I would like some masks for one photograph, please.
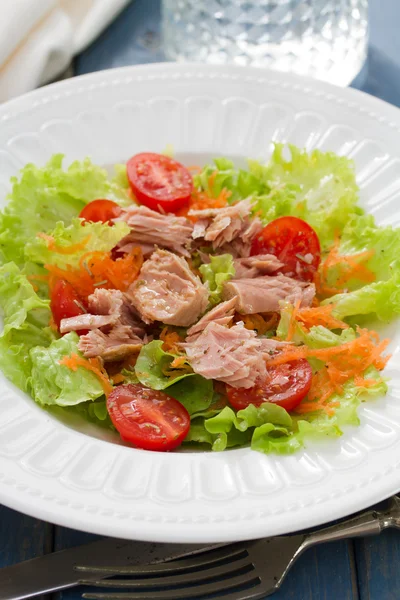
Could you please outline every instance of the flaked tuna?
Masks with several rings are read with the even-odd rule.
[[[131,229],[130,233],[119,242],[117,249],[121,252],[129,252],[133,247],[140,246],[144,255],[151,254],[155,247],[165,248],[185,256],[190,256],[188,249],[191,239],[193,229],[193,225],[189,220],[184,217],[179,217],[173,214],[162,214],[143,206],[132,205],[128,208],[123,210],[122,214],[115,221],[122,220],[126,222]]]
[[[143,265],[138,278],[129,289],[128,296],[133,305],[145,323],[159,321],[166,324],[180,326],[190,326],[204,313],[208,303],[208,290],[198,277],[190,269],[185,259],[165,250],[156,250]]]
[[[235,297],[230,300],[219,304],[204,315],[197,323],[187,330],[187,341],[193,341],[206,327],[211,322],[213,322],[223,326],[227,326],[231,324],[234,316],[236,301]]]
[[[223,288],[222,296],[224,300],[229,300],[234,297],[236,298],[236,310],[241,314],[250,314],[274,312],[279,311],[281,302],[286,301],[293,303],[300,299],[300,306],[305,307],[310,306],[315,295],[315,288],[314,284],[299,281],[282,275],[276,276],[265,276],[253,278],[236,279],[224,283]]]
[[[247,199],[223,208],[199,210],[191,210],[188,214],[198,219],[194,227],[192,235],[194,240],[203,240],[206,242],[210,242],[214,250],[220,249],[225,252],[229,252],[235,256],[249,256],[251,244],[253,239],[262,229],[262,224],[259,218],[251,216],[252,203],[250,199]]]
[[[230,328],[215,322],[210,322],[205,328],[194,340],[190,340],[182,344],[193,370],[207,379],[213,379],[224,382],[234,387],[241,388],[249,388],[254,386],[256,381],[266,376],[266,365],[262,350],[262,342],[253,330],[247,330],[241,321]]]

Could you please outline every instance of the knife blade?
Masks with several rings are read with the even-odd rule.
[[[4,568],[0,570],[0,600],[24,600],[42,594],[54,592],[77,585],[82,578],[82,573],[76,570],[76,566],[83,565],[88,566],[102,566],[113,567],[143,565],[172,560],[222,546],[223,544],[208,545],[190,544],[162,544],[106,538],[98,541],[46,555]],[[99,574],[85,574],[85,579],[99,579]]]

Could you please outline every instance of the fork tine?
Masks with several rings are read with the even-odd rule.
[[[190,570],[201,570],[209,567],[218,565],[221,561],[227,561],[236,560],[248,555],[248,553],[244,543],[241,543],[220,548],[203,553],[168,562],[149,564],[142,567],[136,566],[124,566],[120,567],[104,566],[97,567],[93,566],[76,566],[75,569],[83,574],[98,574],[104,577],[115,575],[129,575],[138,576],[172,574],[179,572],[184,572]],[[252,542],[247,543],[248,548]]]
[[[152,587],[162,588],[167,587],[181,587],[195,582],[196,585],[212,582],[214,580],[225,579],[252,571],[254,571],[254,567],[247,555],[243,558],[211,568],[200,570],[194,568],[194,571],[178,572],[165,576],[159,576],[146,579],[141,578],[133,579],[110,579],[94,581],[88,580],[81,580],[78,584],[97,587],[112,588],[123,588],[140,589]]]
[[[227,593],[232,592],[240,595],[231,595],[232,599],[243,600],[253,597],[242,595],[245,590],[253,592],[255,587],[261,584],[259,577],[255,576],[253,571],[249,571],[224,580],[196,585],[195,579],[191,581],[194,585],[187,586],[178,590],[161,590],[157,589],[157,582],[153,580],[148,587],[153,589],[146,591],[140,591],[137,593],[102,593],[90,592],[84,593],[82,597],[87,600],[187,600],[203,598],[207,598],[211,600],[214,596],[219,596],[223,600],[227,600]]]

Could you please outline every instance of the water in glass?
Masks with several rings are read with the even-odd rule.
[[[368,0],[163,0],[163,32],[165,53],[168,59],[182,61],[198,61],[216,64],[239,64],[273,68],[303,74],[344,86],[350,83],[362,67],[366,54],[368,31]]]

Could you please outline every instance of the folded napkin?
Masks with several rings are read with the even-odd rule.
[[[130,0],[0,0],[0,102],[4,101],[35,88],[54,79],[67,68],[73,56],[82,51],[111,21]]]

